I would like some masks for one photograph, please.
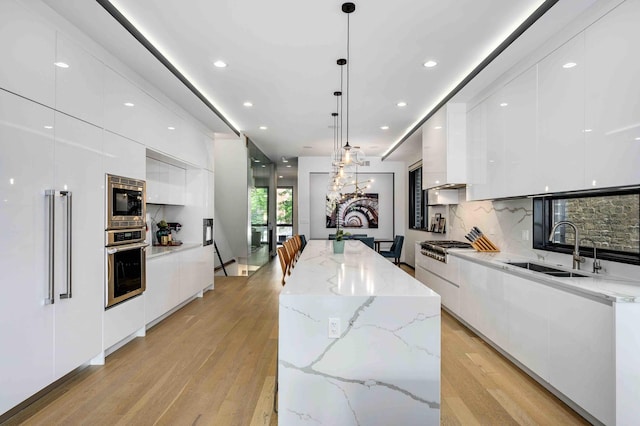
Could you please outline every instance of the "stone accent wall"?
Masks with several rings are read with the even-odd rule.
[[[629,195],[593,197],[559,200],[554,203],[554,210],[560,214],[556,216],[555,221],[562,220],[569,220],[575,223],[579,230],[581,240],[588,237],[595,241],[597,247],[627,252],[638,253],[640,249],[639,204],[640,197],[636,194]],[[564,232],[566,244],[574,244],[574,235],[572,230],[559,228],[559,232]],[[582,246],[592,246],[591,241],[580,241]]]

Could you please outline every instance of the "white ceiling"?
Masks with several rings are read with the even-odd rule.
[[[340,69],[335,60],[346,56],[346,15],[341,10],[342,1],[256,0],[161,0],[112,0],[113,4],[195,85],[226,118],[245,134],[274,162],[279,163],[281,158],[314,155],[329,155],[333,145],[332,112],[336,110],[333,92],[340,89]],[[349,141],[351,145],[360,145],[367,155],[381,155],[404,135],[536,8],[543,2],[539,0],[367,0],[356,3],[356,11],[350,15],[351,25]],[[176,79],[95,1],[77,0],[43,0],[51,7],[85,32],[200,120],[214,133],[231,133],[230,129]],[[422,64],[429,59],[437,61],[439,66],[425,69]],[[229,67],[217,68],[212,65],[215,60],[224,60]],[[560,0],[577,5],[594,1]],[[494,67],[493,78],[505,70]],[[398,101],[408,102],[405,108],[396,107]],[[254,104],[250,109],[242,105],[246,100]],[[421,138],[417,135],[410,139],[416,144]],[[415,147],[403,151],[415,152]]]

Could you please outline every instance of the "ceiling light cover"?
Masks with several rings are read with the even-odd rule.
[[[218,68],[223,68],[227,67],[227,63],[221,60],[218,60],[214,62],[214,66]]]
[[[175,127],[172,126],[168,126],[167,129],[170,130],[175,130]]]
[[[407,103],[403,101],[399,102],[396,105],[399,107],[406,107],[407,105]]]
[[[568,69],[575,67],[577,64],[574,62],[568,62],[562,65],[563,68]]]
[[[259,129],[262,130],[266,130],[269,128],[266,126],[260,126]]]
[[[242,104],[246,107],[252,107],[253,105],[253,103],[249,101],[246,101]]]
[[[388,130],[389,128],[389,126],[388,126],[384,125],[386,126],[381,126],[380,129],[384,130]]]
[[[432,60],[429,60],[424,63],[423,64],[424,67],[429,68],[435,67],[437,64],[437,62]]]
[[[505,107],[508,106],[508,103],[504,102],[502,104],[501,102],[499,106],[501,107]]]
[[[132,107],[136,105],[130,102],[126,102],[122,105],[129,107]]]
[[[67,63],[59,61],[60,62],[55,62],[54,65],[60,68],[67,69],[65,68],[69,68],[69,65]]]

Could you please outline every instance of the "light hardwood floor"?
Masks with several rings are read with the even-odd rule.
[[[215,290],[190,303],[149,331],[146,337],[136,339],[107,358],[105,365],[87,368],[9,420],[7,424],[63,425],[277,425],[277,415],[273,411],[273,397],[276,369],[278,298],[281,289],[279,262],[275,259],[250,277],[216,277]],[[442,321],[442,402],[441,421],[442,425],[484,425],[533,424],[550,425],[587,424],[584,420],[444,311]],[[409,273],[413,275],[411,268],[404,268]]]

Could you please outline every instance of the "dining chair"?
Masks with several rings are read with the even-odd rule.
[[[379,251],[380,254],[387,258],[393,258],[396,265],[399,264],[400,260],[404,237],[400,235],[396,235],[393,243],[388,251]]]
[[[301,243],[301,249],[299,250],[303,251],[307,243],[306,236],[303,234],[300,235]]]
[[[368,246],[372,249],[374,249],[375,240],[374,237],[359,237],[361,238],[356,238]]]
[[[282,269],[283,275],[281,282],[284,287],[285,284],[285,278],[287,274],[289,265],[288,267],[289,262],[288,255],[287,251],[285,247],[282,246],[277,248],[277,251],[280,263]]]
[[[330,240],[334,240],[336,239],[336,235],[335,233],[331,233],[330,235],[329,233],[328,239]]]

